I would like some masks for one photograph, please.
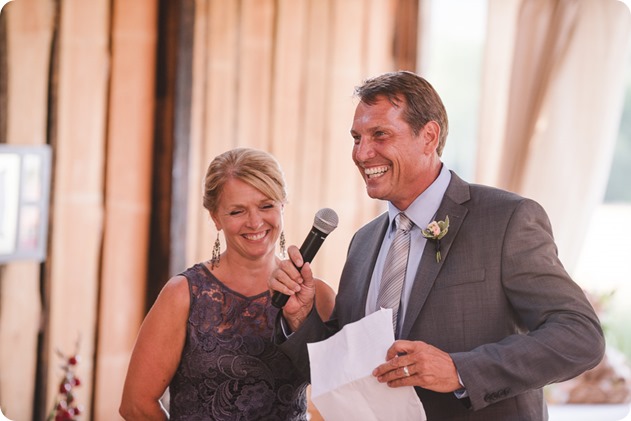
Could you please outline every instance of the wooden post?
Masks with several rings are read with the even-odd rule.
[[[109,24],[110,4],[109,0],[68,0],[61,2],[60,16],[57,97],[53,100],[56,113],[55,127],[53,206],[51,230],[50,268],[48,282],[50,289],[50,311],[47,323],[49,346],[45,351],[50,362],[47,372],[47,408],[52,406],[61,378],[56,347],[65,353],[74,352],[75,344],[80,336],[80,362],[76,371],[83,383],[76,391],[76,400],[84,406],[84,413],[90,414],[94,370],[95,340],[98,304],[97,298],[98,292],[103,224],[103,199],[107,97],[109,70]]]
[[[50,47],[53,30],[53,2],[45,0],[21,0],[9,3],[2,10],[2,19],[6,19],[6,92],[2,93],[6,111],[2,117],[6,130],[6,138],[0,140],[9,144],[24,145],[38,145],[46,143],[48,76],[50,57]],[[41,266],[39,262],[21,261],[6,265],[0,273],[0,350],[0,407],[8,418],[18,420],[32,419],[36,376],[38,341],[42,311],[40,295],[40,280]]]
[[[151,197],[156,46],[157,40],[157,3],[152,0],[115,0],[113,7],[111,59],[112,67],[110,80],[105,183],[105,214],[100,285],[93,420],[111,420],[116,418],[130,356],[139,327],[145,314],[144,302],[146,290],[147,266]]]

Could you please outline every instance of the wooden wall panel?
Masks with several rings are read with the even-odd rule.
[[[6,123],[6,139],[0,139],[14,145],[38,145],[46,143],[46,128],[49,66],[54,14],[53,2],[44,0],[21,0],[7,4],[1,11],[6,23],[7,72],[4,76],[7,83],[7,94],[3,101],[6,106],[1,117]],[[40,293],[40,281],[41,265],[37,262],[24,261],[11,263],[1,268],[0,275],[0,406],[7,417],[16,420],[28,420],[33,418],[33,402],[35,390],[38,341],[42,312]]]
[[[362,48],[362,53],[364,65],[362,79],[390,71],[401,70],[396,52],[396,41],[398,30],[397,19],[401,19],[402,13],[400,9],[402,3],[406,5],[405,10],[412,9],[411,3],[419,0],[371,0],[366,19],[367,23],[364,29],[364,44]],[[368,221],[385,210],[386,206],[385,202],[369,199],[365,191],[365,186],[358,190],[364,205],[355,210],[357,222]],[[416,22],[416,15],[412,15],[407,18]],[[410,60],[407,54],[405,59]],[[407,24],[402,26],[407,29]],[[357,85],[362,81],[358,81],[355,85]],[[409,53],[406,48],[404,52]],[[388,19],[383,18],[388,15]],[[360,177],[359,172],[356,177]],[[380,30],[373,29],[380,28]]]
[[[76,372],[83,382],[76,392],[76,398],[84,407],[86,413],[90,413],[91,407],[97,302],[103,222],[103,199],[107,94],[110,2],[106,0],[66,0],[61,3],[61,24],[59,34],[60,51],[58,76],[57,119],[54,176],[50,263],[50,316],[47,321],[50,340],[47,352],[50,363],[47,374],[48,408],[52,405],[61,378],[55,347],[67,353],[73,352],[79,335],[81,361]]]
[[[189,161],[188,178],[186,232],[186,266],[205,259],[202,253],[207,252],[206,257],[210,256],[209,247],[202,250],[197,247],[198,241],[205,237],[205,243],[210,243],[211,232],[206,215],[203,211],[202,204],[202,187],[204,176],[204,172],[208,159],[206,155],[204,137],[205,102],[207,95],[203,85],[208,59],[207,41],[209,32],[208,17],[209,2],[205,0],[195,0],[195,14],[192,52],[193,56],[192,65],[191,121],[189,145]],[[191,235],[191,233],[199,233],[199,235]]]
[[[196,42],[204,42],[205,50],[196,45],[194,91],[203,91],[206,98],[194,100],[193,115],[193,143],[202,156],[195,173],[203,175],[210,160],[219,153],[236,146],[250,146],[268,150],[276,156],[284,169],[289,191],[289,203],[285,210],[285,234],[290,244],[301,244],[318,209],[330,206],[340,215],[340,224],[316,259],[317,273],[336,288],[350,238],[358,227],[384,210],[384,203],[367,198],[364,184],[351,159],[352,143],[349,132],[356,103],[352,99],[353,88],[364,78],[395,69],[395,36],[397,17],[401,17],[401,0],[279,0],[274,3],[245,1],[198,1],[197,14],[207,14],[206,20],[197,17]],[[191,262],[209,259],[214,233],[208,236],[208,225],[212,225],[197,196],[202,180],[201,176],[191,176],[191,206],[200,210],[189,222],[189,235],[197,240],[196,250],[189,252]],[[320,419],[318,413],[312,409],[312,418]]]
[[[237,132],[239,126],[237,90],[239,81],[239,52],[240,6],[238,0],[198,0],[197,10],[206,12],[205,16],[199,11],[197,21],[205,30],[200,29],[197,35],[204,38],[196,38],[194,43],[203,45],[202,62],[194,64],[193,92],[203,92],[203,97],[193,104],[202,107],[201,112],[193,108],[192,116],[201,115],[201,120],[195,120],[191,131],[196,134],[192,139],[200,139],[197,149],[190,152],[198,155],[192,155],[190,168],[191,178],[189,202],[191,214],[195,215],[188,227],[188,237],[195,240],[196,248],[188,251],[189,264],[210,259],[212,247],[217,232],[207,211],[203,208],[201,198],[204,175],[211,160],[218,154],[238,145]],[[200,60],[197,50],[195,60]]]
[[[106,156],[104,233],[103,237],[99,305],[97,355],[95,371],[94,420],[111,420],[116,418],[129,359],[144,313],[143,303],[146,289],[151,184],[153,140],[154,98],[157,31],[157,3],[152,0],[115,0],[113,4],[111,59],[112,66],[110,84]]]
[[[356,228],[368,220],[358,220],[357,214],[367,202],[364,185],[351,158],[353,143],[349,133],[354,113],[355,102],[352,98],[353,88],[366,76],[363,70],[364,59],[361,47],[364,41],[366,23],[369,9],[367,3],[361,0],[350,0],[333,3],[330,30],[334,39],[331,45],[331,61],[329,67],[330,77],[326,89],[329,96],[326,108],[327,131],[323,140],[325,144],[324,163],[322,183],[324,188],[322,200],[336,210],[340,218],[340,226],[333,235],[335,239],[327,247],[323,248],[320,265],[325,265],[329,283],[336,287],[345,260],[346,250]]]
[[[186,268],[186,232],[188,211],[189,181],[188,174],[191,167],[190,162],[191,108],[192,95],[194,27],[195,15],[195,0],[180,0],[175,2],[177,31],[176,36],[175,89],[173,97],[173,115],[174,119],[173,134],[173,156],[171,168],[172,188],[170,200],[172,204],[170,214],[170,237],[169,242],[170,248],[169,265],[170,271],[169,275],[180,272]]]
[[[334,203],[329,203],[322,200],[325,187],[321,182],[327,169],[325,159],[326,136],[328,132],[328,123],[326,119],[328,112],[327,106],[331,93],[326,87],[329,81],[329,70],[332,46],[335,41],[331,33],[332,0],[318,1],[310,0],[307,5],[305,51],[302,57],[303,61],[301,86],[302,96],[295,105],[300,109],[300,135],[298,139],[294,177],[288,181],[291,204],[290,213],[296,221],[293,232],[288,232],[288,242],[300,245],[313,223],[314,216],[318,210],[325,207],[336,208]],[[330,274],[322,273],[322,277],[334,285],[337,283]],[[318,265],[318,270],[322,269],[320,256],[313,263]],[[325,247],[330,247],[330,239]],[[330,234],[334,239],[336,234]]]
[[[304,98],[304,76],[305,60],[308,53],[306,48],[308,0],[281,0],[277,2],[275,36],[274,40],[270,122],[271,132],[268,150],[277,158],[283,169],[288,185],[288,202],[284,212],[284,230],[287,241],[291,244],[303,241],[310,223],[313,219],[305,221],[299,213],[293,198],[296,191],[296,180],[302,163],[298,158],[299,150],[303,148]]]
[[[172,142],[187,142],[186,209],[178,218],[186,218],[185,255],[188,264],[209,258],[216,231],[201,203],[201,187],[208,162],[219,153],[236,146],[251,146],[271,151],[279,159],[287,176],[290,202],[285,212],[286,234],[291,244],[301,244],[317,210],[328,205],[340,214],[340,225],[316,259],[318,274],[336,286],[352,232],[382,210],[382,203],[369,199],[350,157],[352,142],[348,133],[355,105],[351,97],[353,89],[365,77],[393,69],[403,44],[407,61],[411,47],[394,37],[402,9],[416,0],[186,0],[187,11],[194,5],[194,20],[169,19],[157,41],[151,30],[157,6],[166,11],[178,10],[170,1],[78,0],[19,0],[8,5],[23,10],[9,24],[12,74],[8,126],[9,140],[26,144],[46,142],[46,129],[51,130],[55,159],[50,255],[45,267],[46,298],[50,303],[45,321],[44,376],[50,406],[60,375],[54,348],[70,353],[81,334],[78,399],[96,420],[116,416],[121,384],[133,340],[144,311],[144,259],[149,248],[146,220],[173,197],[161,196],[148,207],[151,148],[173,147]],[[39,266],[27,264],[7,265],[0,275],[0,340],[33,350],[38,326]],[[34,375],[24,376],[29,368],[34,371],[34,351],[13,355],[3,347],[0,356],[0,404],[5,410],[5,393],[32,394]],[[60,4],[59,49],[54,68],[52,114],[46,114],[53,5]],[[192,87],[190,104],[177,104],[176,70],[192,66]],[[152,46],[162,44],[163,64],[171,66],[153,92]],[[177,54],[176,25],[193,31],[192,58]],[[169,119],[156,121],[156,133],[169,132],[151,139],[153,103]],[[160,174],[171,178],[170,166],[166,163]],[[179,203],[166,203],[166,216]],[[20,318],[6,316],[15,313],[20,305]],[[189,126],[190,132],[173,132]]]
[[[273,41],[275,4],[275,0],[241,0],[239,8],[239,27],[238,74],[236,95],[238,100],[237,109],[237,143],[241,146],[249,146],[264,149],[269,149],[270,124],[271,118],[271,91],[273,52]]]
[[[41,311],[39,292],[39,281],[40,269],[38,263],[26,262],[14,262],[0,269],[0,277],[2,281],[0,287],[0,352],[0,409],[10,420],[31,419],[33,414],[32,404],[34,396],[36,375],[37,353],[37,341],[40,323]]]
[[[395,0],[391,6],[395,8],[393,14],[394,19],[391,22],[393,26],[391,31],[385,30],[384,34],[391,34],[392,40],[393,57],[395,65],[395,70],[404,70],[417,71],[417,65],[418,36],[419,8],[420,10],[419,0]]]
[[[356,103],[352,98],[353,88],[366,77],[394,69],[396,20],[401,8],[401,0],[292,0],[254,2],[250,0],[198,1],[197,13],[207,15],[196,35],[196,41],[205,43],[205,51],[196,50],[196,60],[205,61],[205,65],[197,64],[194,85],[205,93],[206,99],[195,101],[196,107],[205,107],[205,111],[193,110],[195,138],[204,160],[198,160],[196,173],[203,175],[210,160],[219,153],[236,146],[250,146],[268,150],[278,158],[285,172],[289,190],[289,203],[285,211],[285,232],[289,243],[300,245],[318,209],[331,206],[340,216],[340,224],[317,258],[318,274],[336,287],[349,240],[355,230],[384,209],[383,203],[367,198],[363,182],[351,159],[352,142],[349,133]],[[188,225],[189,236],[197,239],[195,251],[189,251],[190,262],[209,258],[215,233],[206,212],[201,209]],[[202,178],[191,178],[191,207],[202,209],[197,197]]]
[[[147,293],[145,304],[147,312],[171,274],[171,219],[173,191],[173,174],[175,118],[175,88],[177,77],[177,59],[179,8],[181,3],[169,0],[158,0],[158,46],[156,56],[155,116],[152,193]]]

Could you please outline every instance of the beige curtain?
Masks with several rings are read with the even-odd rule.
[[[312,224],[315,213],[321,208],[330,207],[337,211],[341,221],[314,260],[318,274],[336,288],[350,238],[357,228],[379,213],[383,205],[367,197],[360,177],[351,160],[352,143],[349,132],[355,105],[351,97],[353,88],[366,77],[394,69],[395,13],[401,2],[394,0],[353,0],[335,1],[313,0],[196,0],[196,9],[193,84],[193,120],[191,126],[189,212],[187,235],[188,264],[209,258],[216,231],[200,200],[203,176],[213,156],[235,146],[250,146],[273,152],[283,168],[288,183],[289,201],[284,214],[287,243],[300,245]]]
[[[621,113],[631,28],[631,19],[627,6],[616,0],[489,0],[488,42],[485,60],[477,173],[478,181],[510,190],[535,199],[545,207],[551,219],[561,258],[570,272],[575,267],[591,214],[602,198],[606,185]]]

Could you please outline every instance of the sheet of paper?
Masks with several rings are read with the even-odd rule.
[[[426,420],[424,409],[412,386],[407,387],[391,388],[379,382],[371,374],[374,369],[385,361],[387,351],[394,341],[391,309],[382,309],[352,324],[346,325],[339,333],[324,341],[308,344],[312,382],[311,399],[326,421],[338,421],[359,420],[364,421],[417,420]]]

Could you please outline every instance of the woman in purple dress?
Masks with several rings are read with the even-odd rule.
[[[218,235],[211,260],[196,264],[167,282],[142,325],[132,354],[119,413],[127,420],[307,420],[306,379],[301,377],[288,359],[271,341],[273,328],[278,309],[272,306],[267,281],[280,260],[275,251],[278,240],[284,248],[283,209],[286,202],[286,188],[282,172],[276,160],[269,154],[255,149],[239,148],[220,154],[211,163],[206,174],[203,202],[218,231],[223,231],[227,249],[221,254]],[[316,286],[317,310],[326,320],[330,314],[334,303],[334,291],[320,280]],[[168,386],[170,395],[168,412],[160,400]]]

